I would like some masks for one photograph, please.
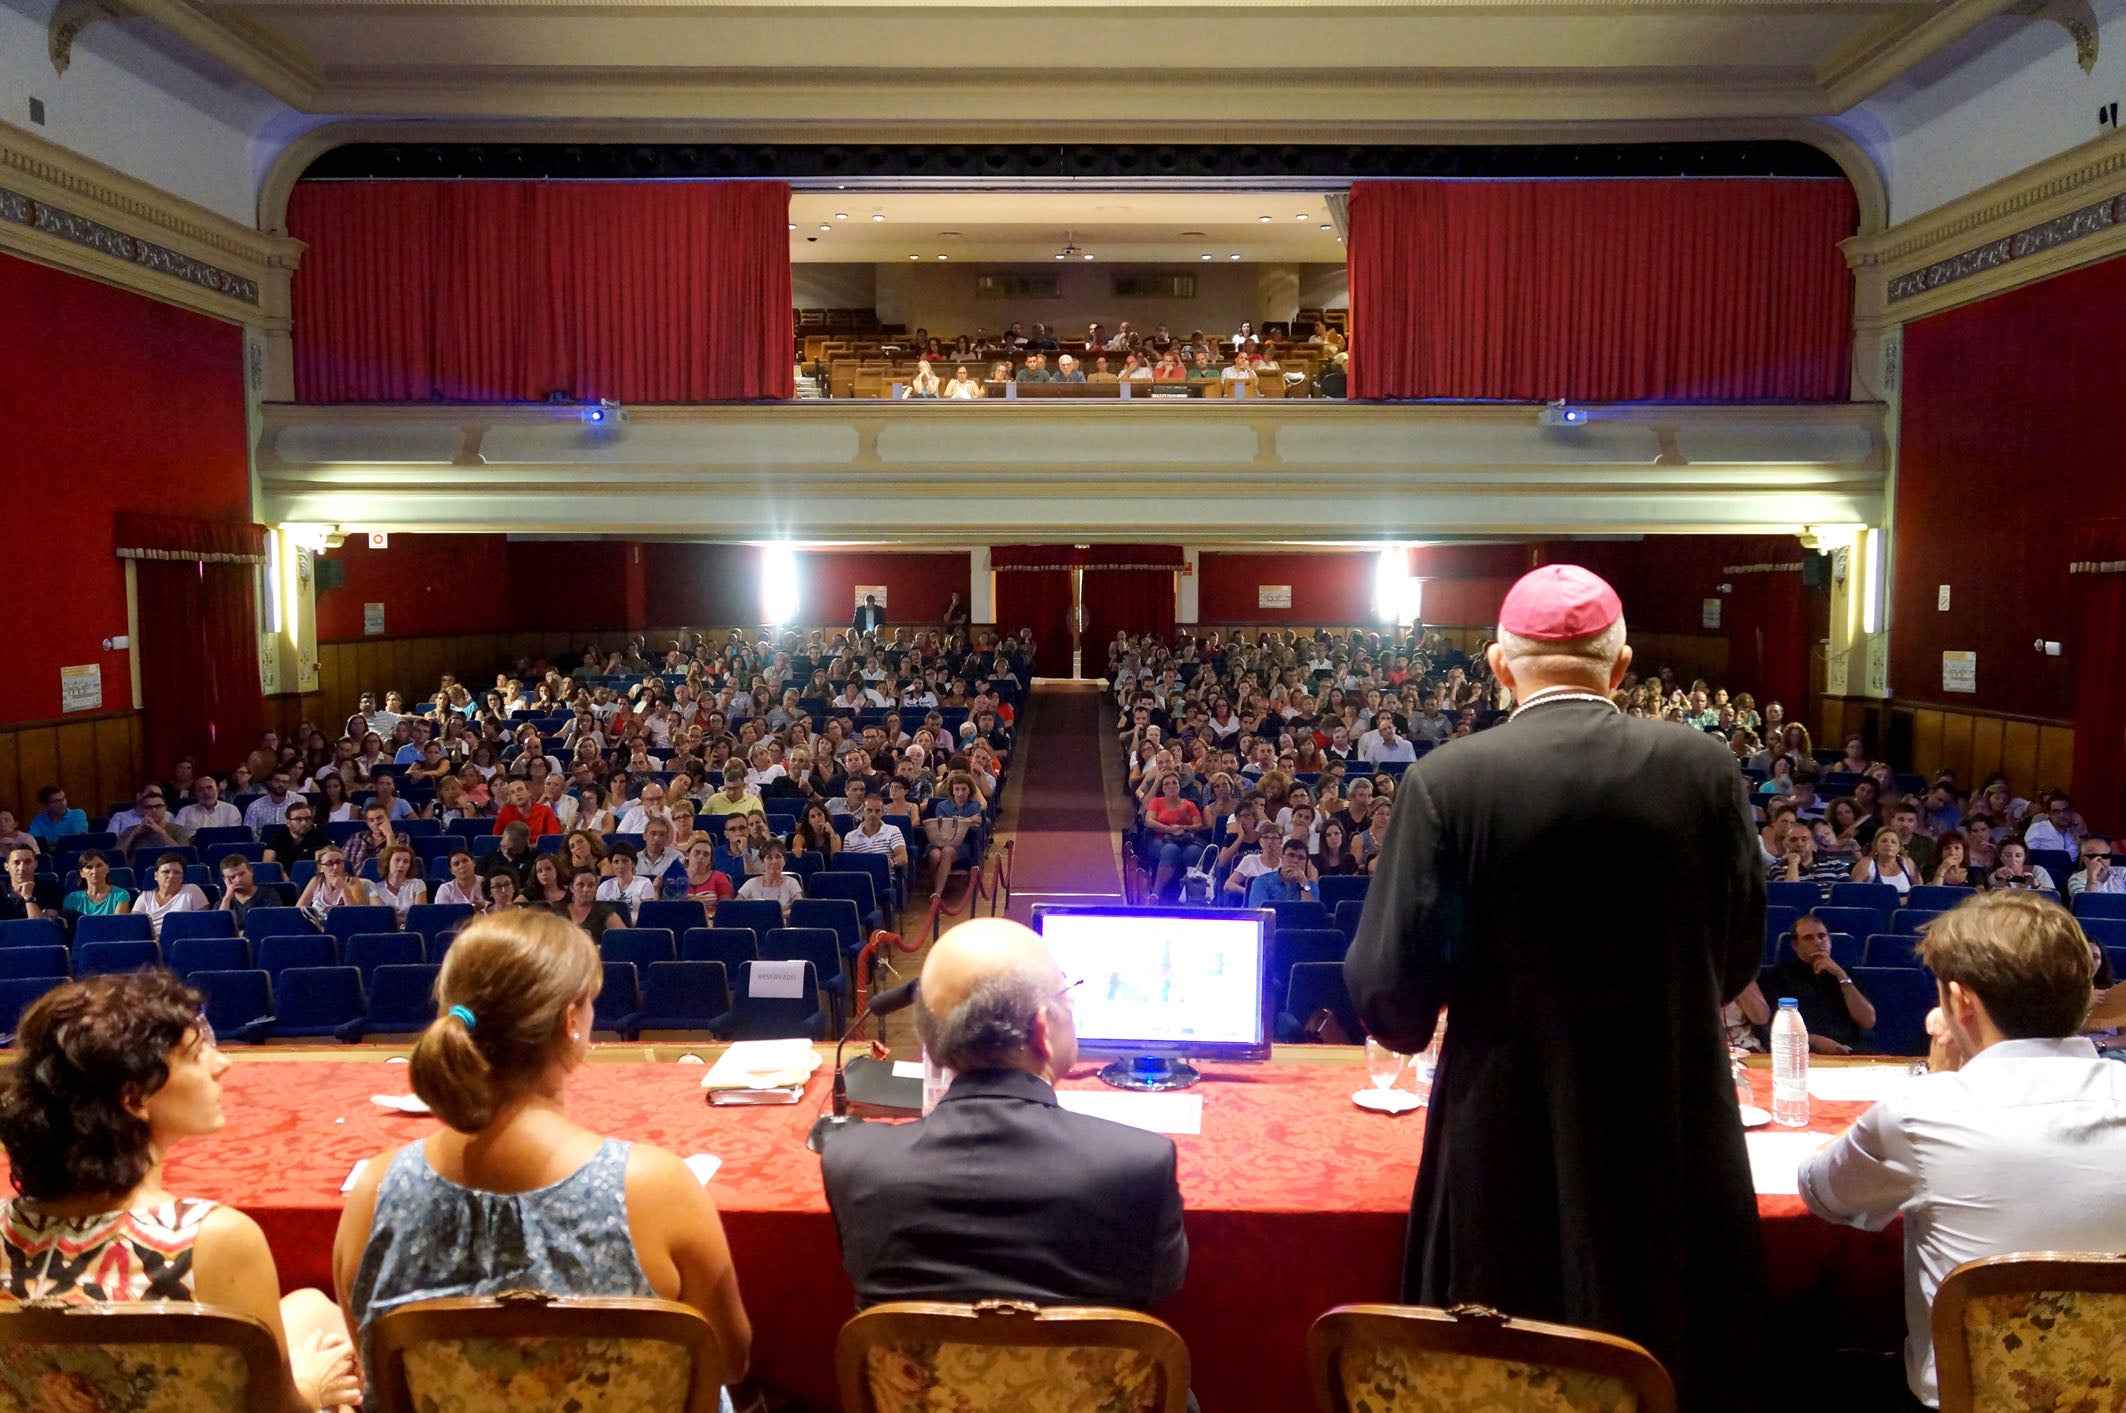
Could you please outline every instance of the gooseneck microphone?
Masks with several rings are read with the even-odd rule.
[[[820,1152],[828,1136],[838,1130],[867,1122],[863,1117],[850,1115],[844,1055],[845,1045],[865,1020],[875,1017],[882,1018],[912,1006],[918,998],[920,982],[919,977],[875,995],[849,1022],[836,1045],[830,1112],[817,1120],[808,1134],[806,1146],[815,1153]]]

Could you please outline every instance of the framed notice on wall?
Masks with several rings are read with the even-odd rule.
[[[363,625],[365,636],[382,636],[385,631],[385,605],[380,602],[364,603]]]
[[[1701,600],[1701,624],[1706,629],[1717,629],[1721,626],[1722,600],[1715,597],[1708,597]]]
[[[1972,651],[1944,651],[1942,655],[1942,690],[1946,692],[1975,693],[1977,688],[1976,679],[1976,653]]]
[[[1258,585],[1258,608],[1290,609],[1292,605],[1292,589],[1290,585]]]
[[[61,668],[62,710],[67,713],[100,709],[103,704],[100,663],[78,666],[66,666]]]

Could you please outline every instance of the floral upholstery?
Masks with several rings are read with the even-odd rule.
[[[2047,1413],[2068,1409],[2107,1413],[2126,1408],[2126,1294],[2061,1291],[2022,1291],[1971,1297],[1965,1311],[1964,1328],[1971,1369],[1973,1407],[1991,1413]]]
[[[242,1354],[226,1346],[172,1343],[46,1344],[11,1342],[0,1344],[0,1413],[224,1413],[245,1407],[249,1376]]]
[[[428,1341],[406,1348],[403,1358],[409,1396],[417,1413],[525,1413],[537,1409],[568,1409],[575,1413],[647,1413],[684,1408],[693,1370],[690,1349],[667,1341],[635,1339],[470,1338]]]
[[[1156,1361],[1133,1350],[1103,1346],[994,1345],[924,1341],[868,1349],[867,1376],[876,1413],[1082,1413],[1148,1413],[1160,1407],[1164,1393]]]
[[[1351,1413],[1637,1413],[1637,1399],[1625,1382],[1607,1375],[1448,1352],[1351,1345],[1341,1350],[1337,1371]]]

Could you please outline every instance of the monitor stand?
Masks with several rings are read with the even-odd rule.
[[[1109,1063],[1099,1073],[1099,1079],[1114,1087],[1137,1091],[1166,1091],[1183,1089],[1196,1083],[1200,1077],[1200,1072],[1184,1061],[1153,1055],[1141,1055]]]

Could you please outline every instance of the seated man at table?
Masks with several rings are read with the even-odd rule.
[[[1758,982],[1762,995],[1770,1002],[1789,997],[1797,999],[1813,1053],[1849,1054],[1876,1022],[1874,1008],[1847,973],[1832,957],[1828,924],[1811,912],[1798,919],[1791,930],[1789,954],[1777,964],[1764,970]]]
[[[2091,1013],[2093,967],[2088,947],[2074,919],[2056,903],[2021,891],[1980,894],[1932,923],[1918,949],[1937,980],[1939,1007],[1928,1018],[1934,1073],[1867,1111],[1839,1140],[1812,1155],[1800,1168],[1799,1191],[1812,1212],[1828,1220],[1877,1231],[1904,1215],[1907,1332],[1903,1368],[1911,1398],[1927,1408],[1939,1404],[1929,1314],[1942,1278],[1965,1261],[2014,1252],[2048,1250],[2115,1251],[2126,1249],[2126,1190],[2117,1177],[2126,1167],[2126,1068],[2102,1060],[2080,1032]]]
[[[823,1180],[859,1308],[885,1301],[1013,1299],[1049,1305],[1153,1306],[1179,1291],[1188,1261],[1174,1143],[1168,1138],[1062,1109],[1052,1087],[1077,1059],[1070,990],[1039,937],[1024,925],[1000,918],[963,922],[934,945],[923,969],[915,1025],[930,1055],[957,1076],[932,1115],[914,1124],[861,1126],[836,1133],[822,1153]]]

